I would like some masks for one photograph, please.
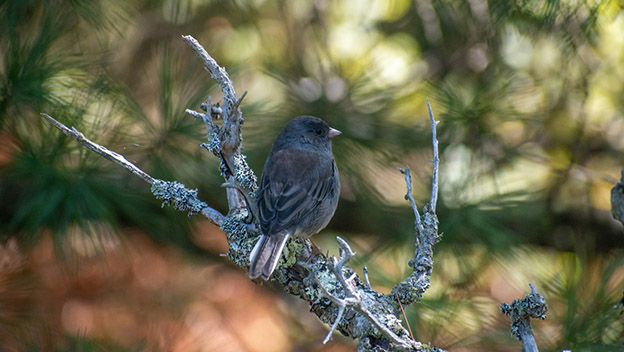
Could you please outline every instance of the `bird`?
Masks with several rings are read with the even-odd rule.
[[[256,208],[261,231],[261,235],[250,255],[249,278],[255,279],[260,277],[267,281],[276,268],[287,240],[293,236],[308,238],[324,229],[332,218],[337,207],[340,191],[340,183],[338,171],[332,151],[331,139],[341,134],[339,130],[332,128],[324,121],[316,117],[304,115],[291,119],[275,139],[270,153],[265,163],[259,187],[256,193]]]

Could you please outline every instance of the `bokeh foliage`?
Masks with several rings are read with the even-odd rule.
[[[544,349],[610,350],[621,344],[624,329],[621,318],[612,308],[624,282],[621,227],[609,216],[609,192],[624,165],[624,68],[624,15],[619,2],[563,1],[408,0],[292,1],[171,1],[22,1],[0,3],[0,235],[3,241],[16,237],[27,251],[49,234],[62,252],[76,233],[99,242],[104,233],[114,233],[122,239],[129,229],[145,232],[154,242],[175,247],[193,258],[207,255],[192,235],[194,219],[159,206],[144,184],[45,125],[38,114],[43,111],[85,133],[91,139],[121,153],[155,177],[176,180],[199,189],[201,198],[222,211],[227,209],[216,160],[198,148],[204,137],[203,125],[183,113],[185,108],[195,108],[210,94],[215,101],[221,95],[194,55],[179,39],[181,34],[193,34],[231,75],[239,93],[249,91],[244,103],[244,151],[258,176],[275,134],[288,119],[300,114],[319,115],[344,134],[333,143],[344,189],[338,210],[326,234],[318,236],[321,246],[332,247],[334,233],[348,236],[357,248],[359,265],[368,265],[373,282],[383,289],[405,276],[413,242],[413,221],[399,167],[409,164],[414,172],[416,197],[421,205],[428,196],[431,167],[430,133],[424,99],[430,100],[438,120],[442,178],[438,213],[444,238],[438,248],[432,288],[423,303],[407,310],[417,338],[445,348],[503,348],[514,343],[496,309],[498,302],[520,297],[532,281],[552,306],[549,319],[535,328]],[[77,343],[87,347],[96,342],[88,339]]]

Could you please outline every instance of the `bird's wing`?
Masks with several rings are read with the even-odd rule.
[[[265,166],[257,199],[260,221],[263,233],[270,234],[291,229],[294,225],[299,224],[304,217],[313,212],[318,205],[327,197],[336,191],[336,185],[333,178],[336,166],[332,158],[328,158],[324,155],[317,152],[311,152],[299,150],[280,150],[271,155]]]

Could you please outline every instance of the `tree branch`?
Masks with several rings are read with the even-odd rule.
[[[150,184],[154,184],[154,178],[149,175],[131,163],[123,156],[110,150],[105,147],[93,142],[84,136],[84,134],[79,131],[74,127],[70,128],[59,122],[49,115],[44,113],[40,113],[48,122],[68,136],[72,138],[84,146],[105,158],[125,168],[135,175],[139,177]]]
[[[182,184],[175,181],[165,181],[154,178],[130,162],[123,156],[109,149],[90,140],[74,127],[70,128],[44,113],[40,114],[51,124],[68,136],[74,139],[84,146],[105,158],[125,168],[148,183],[152,185],[151,190],[156,197],[163,200],[163,205],[169,205],[180,211],[188,211],[191,213],[200,213],[213,223],[220,226],[223,223],[224,217],[220,212],[212,208],[197,198],[197,190],[192,190],[188,189]]]
[[[242,212],[246,214],[238,214],[245,217],[247,223],[258,217],[250,214],[252,201],[251,193],[255,190],[257,179],[255,175],[251,170],[241,152],[242,135],[241,128],[244,121],[239,106],[246,93],[239,99],[236,93],[232,82],[226,70],[220,66],[216,62],[196,39],[189,35],[181,36],[195,51],[204,63],[206,70],[219,85],[223,93],[224,108],[212,104],[210,97],[206,103],[201,106],[206,113],[202,113],[186,110],[190,114],[203,120],[207,127],[209,144],[204,146],[214,154],[221,157],[222,163],[221,170],[227,184],[235,184],[239,186],[227,188],[228,205],[231,212]],[[222,117],[223,123],[221,128],[215,126],[213,118]]]
[[[343,271],[344,264],[350,260],[355,255],[348,243],[338,236],[337,239],[340,244],[340,260],[333,257],[330,268],[341,284],[343,292],[344,298],[339,298],[326,290],[322,283],[318,282],[326,296],[339,307],[338,315],[324,341],[325,344],[329,340],[339,321],[341,320],[345,307],[351,307],[367,318],[380,331],[395,344],[396,348],[403,350],[412,350],[419,349],[423,346],[409,337],[406,332],[401,337],[396,334],[386,325],[388,322],[383,323],[369,310],[358,289],[352,283],[356,276],[353,272],[349,278],[345,278]]]
[[[433,168],[431,197],[429,203],[424,206],[422,216],[419,214],[417,206],[412,195],[411,178],[409,166],[400,170],[405,176],[407,192],[406,197],[410,202],[415,215],[415,254],[414,258],[410,260],[409,264],[414,270],[407,278],[395,285],[391,293],[385,296],[388,301],[394,301],[397,296],[401,304],[407,305],[420,300],[423,293],[430,287],[430,278],[433,266],[433,250],[435,245],[441,238],[441,234],[438,234],[438,220],[435,211],[437,205],[438,189],[438,171],[439,165],[438,144],[436,131],[438,122],[434,118],[428,99],[427,104],[431,124],[433,153]]]
[[[523,352],[538,352],[538,350],[530,323],[530,318],[546,319],[547,306],[544,297],[537,293],[533,285],[529,284],[532,293],[526,295],[524,299],[517,299],[513,301],[511,305],[504,303],[501,304],[500,309],[501,313],[511,317],[512,321],[511,329],[512,335],[517,337],[523,344]]]
[[[432,134],[433,164],[432,189],[430,201],[429,205],[429,209],[434,212],[436,211],[438,194],[438,185],[439,163],[438,143],[437,136],[437,125],[440,121],[435,121],[430,104],[428,98],[426,101],[428,109],[431,125]]]
[[[201,119],[206,127],[208,143],[201,145],[221,159],[220,170],[225,179],[229,209],[228,215],[224,216],[197,199],[197,190],[189,190],[181,184],[154,179],[129,162],[120,155],[90,141],[77,131],[69,129],[48,116],[44,115],[48,121],[90,149],[137,174],[152,185],[152,192],[166,204],[181,210],[201,213],[224,230],[229,244],[228,257],[239,266],[245,268],[249,266],[249,256],[259,233],[253,192],[256,188],[257,179],[241,152],[243,118],[239,106],[245,94],[238,98],[228,75],[192,36],[183,36],[204,62],[206,69],[218,83],[223,92],[223,105],[213,104],[210,97],[200,107],[203,112],[185,110],[195,118]],[[331,324],[330,334],[336,330],[359,341],[358,351],[443,351],[412,340],[398,317],[399,309],[393,294],[385,296],[373,290],[357,276],[353,270],[345,265],[354,254],[347,243],[339,238],[341,249],[340,259],[316,254],[309,239],[293,238],[286,243],[284,254],[271,278],[275,282],[282,286],[284,291],[299,297],[310,303],[311,310],[324,322]],[[433,196],[430,205],[425,207],[422,219],[422,230],[418,231],[418,241],[432,244],[418,246],[417,255],[410,263],[420,273],[425,273],[427,287],[432,263],[430,259],[437,234],[437,219],[434,212],[435,200]],[[403,302],[411,295],[407,292],[418,286],[410,282],[397,291]],[[437,156],[434,157],[434,188],[432,192],[437,198]],[[434,133],[435,149],[437,155],[437,141]],[[430,109],[433,130],[435,125]],[[221,126],[215,122],[222,118]],[[409,180],[409,168],[405,178]],[[418,255],[424,249],[425,255]]]
[[[421,221],[419,212],[412,193],[412,182],[411,178],[410,169],[407,164],[405,169],[399,168],[399,171],[405,175],[405,180],[406,184],[407,192],[405,196],[405,199],[410,201],[414,213],[415,223],[415,227],[416,231],[420,233],[424,232],[424,228]],[[417,248],[419,245],[417,242]],[[418,236],[417,239],[418,241]]]

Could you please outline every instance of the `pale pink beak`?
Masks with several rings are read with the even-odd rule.
[[[330,127],[328,134],[328,135],[330,139],[337,136],[341,134],[342,132],[336,129]]]

